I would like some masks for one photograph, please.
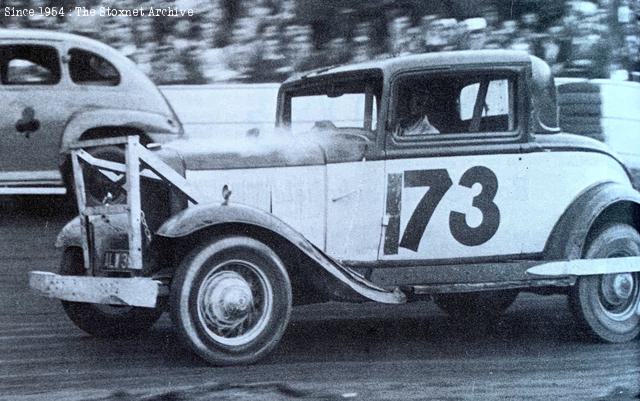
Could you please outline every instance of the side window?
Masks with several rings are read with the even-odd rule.
[[[48,46],[32,45],[10,45],[8,46],[0,46],[0,80],[3,85],[54,85],[60,81],[61,73],[59,57],[56,49]]]
[[[445,75],[423,74],[414,74],[401,78],[397,82],[395,92],[394,133],[400,137],[423,137],[438,136],[442,134],[467,134],[489,132],[509,132],[515,130],[514,77],[471,74],[467,72],[463,75],[449,74]]]
[[[120,82],[120,74],[112,64],[102,57],[87,51],[76,49],[69,50],[69,71],[71,79],[76,85],[111,86],[117,86]]]
[[[363,129],[365,125],[366,113],[365,114],[366,93],[357,93],[355,94],[345,94],[338,97],[330,97],[325,95],[303,96],[293,97],[291,101],[292,115],[291,125],[293,129],[303,131],[314,128],[314,122],[321,121],[331,122],[336,128],[352,128]],[[373,103],[373,119],[372,124],[374,128],[376,124],[375,116],[377,112],[375,108],[375,100]]]

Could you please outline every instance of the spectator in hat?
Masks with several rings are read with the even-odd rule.
[[[456,46],[457,32],[457,20],[453,18],[439,18],[432,20],[427,29],[423,34],[426,52],[433,52],[449,50],[453,50]]]
[[[485,30],[487,27],[487,21],[483,18],[470,18],[461,22],[461,30],[464,32],[461,47],[462,49],[477,50],[484,48],[487,40],[487,35]]]

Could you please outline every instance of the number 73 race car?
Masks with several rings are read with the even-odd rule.
[[[512,303],[520,290],[567,294],[581,333],[611,343],[634,340],[640,332],[640,194],[632,185],[627,170],[605,144],[583,137],[559,132],[554,80],[546,63],[525,53],[497,51],[426,54],[316,70],[287,80],[279,90],[276,128],[273,133],[250,132],[230,139],[214,133],[206,143],[185,139],[166,144],[142,146],[135,137],[88,140],[75,143],[71,156],[80,215],[64,227],[56,243],[65,250],[59,274],[31,272],[30,286],[47,296],[61,299],[68,317],[82,330],[97,336],[131,335],[149,328],[165,310],[170,312],[180,338],[203,359],[218,365],[252,363],[274,349],[288,325],[292,305],[331,301],[401,303],[432,298],[447,314],[460,319],[495,318]],[[126,163],[98,159],[95,149],[118,148],[126,154]]]

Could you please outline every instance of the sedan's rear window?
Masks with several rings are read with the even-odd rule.
[[[69,70],[71,79],[75,84],[82,85],[105,86],[117,86],[120,82],[120,75],[117,69],[108,61],[99,55],[86,51],[78,49],[73,49],[68,52],[70,57],[69,64]]]
[[[0,46],[0,80],[3,85],[54,85],[60,81],[61,75],[60,60],[56,49],[50,46],[34,45],[9,45],[7,46]]]

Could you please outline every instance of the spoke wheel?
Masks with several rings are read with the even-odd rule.
[[[569,296],[569,302],[581,332],[591,338],[602,341],[616,343],[629,341],[637,337],[640,333],[640,317],[637,313],[637,309],[640,302],[640,274],[627,272],[629,273],[597,275],[580,277],[577,283],[571,290]],[[585,254],[585,258],[610,258],[640,255],[640,234],[632,227],[625,224],[614,224],[603,229],[590,243]]]
[[[197,298],[198,316],[200,322],[209,336],[225,346],[238,346],[254,340],[265,327],[273,308],[273,289],[267,278],[260,268],[249,262],[238,260],[231,260],[216,266],[204,279],[199,289]]]
[[[185,258],[172,281],[170,301],[172,317],[181,339],[201,357],[214,365],[227,365],[252,363],[265,356],[276,346],[284,332],[291,313],[292,296],[290,281],[282,261],[267,245],[251,238],[235,236],[212,240],[195,249]]]

